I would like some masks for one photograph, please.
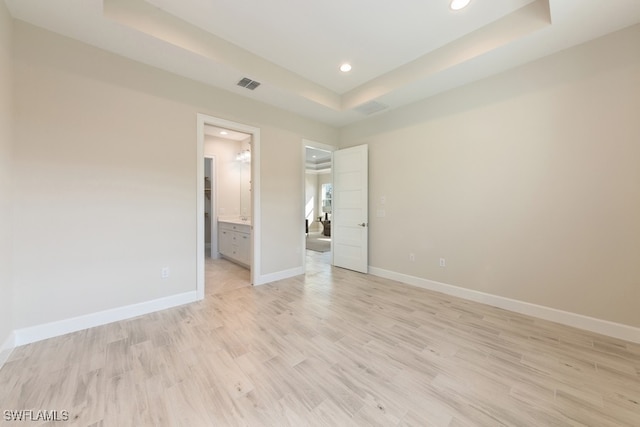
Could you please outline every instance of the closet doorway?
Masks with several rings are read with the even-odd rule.
[[[217,185],[216,172],[216,157],[214,156],[205,154],[204,159],[204,220],[205,258],[217,258],[218,251],[217,236],[217,221],[215,221],[217,209],[216,202],[217,198],[216,183]]]

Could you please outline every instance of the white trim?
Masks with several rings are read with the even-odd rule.
[[[481,303],[546,320],[585,330],[620,339],[640,344],[640,328],[591,317],[548,307],[477,291],[439,282],[369,266],[369,274],[393,280],[414,286]]]
[[[0,370],[9,358],[13,350],[16,346],[15,341],[15,332],[12,331],[7,338],[0,348]]]
[[[331,172],[331,168],[330,166],[325,169],[319,169],[317,170],[308,168],[308,165],[305,165],[305,173],[308,174],[315,175],[319,175],[330,174]]]
[[[252,203],[251,209],[252,227],[251,240],[252,238],[251,261],[251,284],[262,283],[261,274],[262,269],[261,262],[261,174],[261,145],[260,128],[246,127],[247,130],[251,130],[253,136],[252,140],[251,179]]]
[[[251,246],[251,284],[267,283],[260,274],[261,268],[261,215],[260,192],[261,185],[260,174],[260,129],[255,127],[203,114],[197,113],[196,175],[196,213],[197,217],[196,280],[196,291],[198,299],[203,299],[205,291],[204,234],[204,166],[203,162],[204,154],[205,125],[207,124],[249,134],[252,136],[251,147],[252,151],[251,160],[252,199],[251,214],[252,221]]]
[[[254,285],[261,285],[266,284],[280,280],[282,280],[301,275],[305,275],[305,270],[303,266],[268,274],[260,276],[260,282],[254,283]]]
[[[197,127],[196,158],[196,248],[196,293],[198,301],[204,299],[205,289],[205,258],[204,240],[205,242],[204,232],[205,228],[204,221],[204,147],[206,116],[197,113]]]
[[[135,317],[197,301],[197,296],[195,291],[191,291],[183,293],[148,301],[89,314],[67,319],[15,330],[15,346],[19,346],[54,337],[110,323]]]

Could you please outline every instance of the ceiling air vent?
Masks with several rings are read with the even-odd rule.
[[[261,83],[250,79],[245,77],[240,80],[237,84],[239,86],[246,88],[250,90],[253,90],[258,87]]]
[[[380,103],[376,101],[370,101],[355,108],[355,110],[365,115],[370,115],[379,112],[388,108],[388,106],[384,104]]]

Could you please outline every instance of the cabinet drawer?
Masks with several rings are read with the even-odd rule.
[[[246,224],[238,224],[230,222],[219,221],[218,224],[220,229],[223,230],[237,231],[243,233],[250,233],[250,225]]]
[[[219,229],[222,230],[228,230],[233,231],[233,225],[232,223],[224,222],[220,222],[219,220],[218,225]]]

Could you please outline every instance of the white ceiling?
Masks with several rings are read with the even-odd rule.
[[[204,125],[204,131],[205,135],[213,136],[219,138],[223,139],[227,139],[235,141],[244,141],[252,137],[250,136],[252,135],[244,133],[224,128],[222,128],[210,125]]]
[[[290,0],[250,0],[230,2],[197,0],[147,0],[152,4],[180,18],[337,93],[342,94],[378,76],[409,62],[529,3],[534,0],[476,0],[467,13],[452,13],[447,2],[430,0],[391,2],[387,1],[353,0],[294,1]],[[339,73],[339,66],[346,61],[355,66],[350,74]]]
[[[361,111],[379,108],[392,109],[525,63],[611,32],[640,22],[640,0],[472,0],[468,8],[455,12],[449,10],[449,0],[399,0],[394,2],[375,0],[326,0],[320,1],[262,0],[5,0],[13,17],[144,63],[340,127],[368,116]],[[262,83],[256,90],[250,91],[235,85],[244,76]],[[354,69],[346,75],[337,68],[346,60]]]
[[[312,169],[314,170],[327,168],[328,164],[330,168],[331,156],[331,152],[307,146],[305,149],[305,155],[306,159],[307,169]]]

